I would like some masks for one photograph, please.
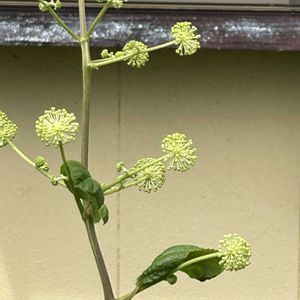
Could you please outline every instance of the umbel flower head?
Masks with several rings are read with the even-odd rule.
[[[12,121],[8,119],[6,114],[4,112],[0,111],[0,147],[2,147],[8,144],[7,140],[10,140],[14,138],[17,133],[17,126]]]
[[[125,44],[123,48],[123,53],[126,55],[130,55],[136,53],[136,54],[131,57],[126,59],[128,65],[138,68],[143,67],[149,59],[149,55],[146,51],[148,47],[143,43],[138,41],[132,40]]]
[[[62,2],[61,4],[60,0],[52,0],[48,1],[42,0],[44,1],[39,1],[39,9],[43,12],[47,11],[48,7],[50,7],[54,9],[55,10],[59,10],[62,6]]]
[[[158,189],[162,187],[166,180],[166,169],[164,165],[160,162],[158,162],[138,172],[135,178],[136,182],[137,181],[141,180],[138,184],[137,186],[140,191],[148,192],[148,193],[152,192],[156,192]],[[135,170],[143,168],[146,165],[148,165],[154,162],[156,160],[153,158],[144,158],[137,161],[133,168]]]
[[[172,37],[174,38],[175,42],[175,43],[178,47],[175,52],[182,56],[187,55],[191,55],[195,53],[200,46],[199,40],[200,36],[201,35],[196,35],[197,28],[190,22],[184,21],[186,22],[179,22],[174,25],[171,30]]]
[[[42,141],[45,141],[47,146],[50,145],[59,146],[60,143],[64,144],[73,141],[77,132],[79,128],[79,123],[75,122],[76,118],[73,113],[69,113],[64,109],[57,109],[53,107],[49,110],[45,111],[44,115],[40,116],[36,122],[36,132]]]
[[[198,156],[195,155],[196,149],[191,147],[192,145],[192,140],[190,139],[188,140],[185,134],[181,133],[174,133],[166,136],[163,140],[161,145],[163,152],[171,156],[171,163],[168,169],[172,169],[176,171],[181,171],[181,172],[189,170],[191,166],[194,166]]]
[[[250,246],[244,239],[234,232],[233,234],[224,235],[223,239],[219,243],[218,249],[219,251],[219,255],[221,258],[220,264],[224,267],[225,270],[232,271],[237,271],[243,269],[250,264],[250,259],[252,254]]]

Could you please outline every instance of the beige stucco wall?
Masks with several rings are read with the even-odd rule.
[[[213,248],[224,233],[238,232],[251,242],[253,249],[253,264],[245,270],[237,273],[226,273],[212,281],[200,284],[181,274],[175,287],[162,283],[135,298],[143,300],[200,299],[217,300],[297,300],[300,155],[300,87],[299,83],[300,53],[283,53],[240,51],[202,51],[193,57],[181,58],[167,49],[158,54],[154,54],[148,66],[140,70],[133,70],[125,65],[108,67],[94,75],[90,157],[92,174],[102,182],[108,182],[114,178],[116,161],[122,159],[129,167],[140,157],[160,155],[160,141],[169,132],[182,131],[192,138],[200,156],[196,167],[184,174],[170,173],[164,188],[155,194],[145,194],[134,189],[106,198],[112,220],[106,225],[97,227],[115,290],[123,294],[132,289],[137,275],[163,250],[173,244],[194,244]],[[54,188],[8,148],[1,148],[0,161],[1,168],[0,269],[0,300],[66,300],[99,299],[100,287],[98,277],[84,229],[71,196],[61,187]],[[16,143],[32,158],[40,154],[47,156],[53,172],[58,172],[59,158],[57,149],[44,147],[34,133],[34,120],[47,108],[53,106],[66,108],[80,115],[81,78],[79,49],[61,48],[0,48],[0,107],[20,126]],[[66,147],[68,158],[79,159],[78,141]]]

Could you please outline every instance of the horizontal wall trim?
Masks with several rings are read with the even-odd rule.
[[[197,26],[202,37],[202,47],[213,49],[250,49],[273,50],[300,50],[300,12],[237,11],[188,10],[129,9],[110,10],[97,28],[90,43],[94,46],[105,47],[121,47],[127,40],[134,39],[143,41],[150,46],[167,41],[170,37],[170,27],[179,20],[190,20]],[[0,45],[53,45],[72,46],[76,45],[60,26],[56,24],[52,17],[48,14],[39,12],[36,8],[28,8],[20,10],[16,8],[9,7],[0,9]],[[77,9],[67,8],[60,11],[60,15],[73,30],[77,33],[79,26]],[[90,24],[98,12],[98,9],[88,9],[87,17]]]

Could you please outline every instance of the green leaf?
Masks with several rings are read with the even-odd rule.
[[[106,205],[104,204],[103,204],[100,209],[99,212],[100,210],[100,215],[104,225],[108,222],[109,218],[109,211]]]
[[[147,269],[138,277],[136,285],[142,290],[151,286],[163,280],[166,280],[172,284],[176,283],[176,276],[173,274],[181,264],[197,257],[217,252],[217,250],[211,249],[204,249],[197,246],[189,245],[178,245],[169,248],[159,255]],[[223,272],[223,268],[219,265],[220,258],[212,258],[210,259],[195,263],[180,270],[191,277],[200,281],[204,281],[215,277]]]
[[[88,170],[84,165],[77,161],[73,160],[67,161],[67,166],[70,172],[71,181],[65,181],[68,188],[73,194],[81,198],[82,200],[90,202],[92,208],[96,219],[96,211],[100,209],[104,202],[104,195],[100,184],[95,180],[91,176]],[[62,164],[61,169],[61,173],[67,177],[67,172],[64,164]]]

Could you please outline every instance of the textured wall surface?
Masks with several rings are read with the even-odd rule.
[[[195,168],[185,174],[170,173],[164,188],[154,194],[143,194],[134,188],[107,198],[112,220],[104,227],[100,224],[97,228],[115,290],[123,294],[132,289],[137,275],[163,250],[171,245],[187,243],[213,248],[224,233],[238,232],[251,242],[254,252],[252,266],[238,273],[226,273],[214,280],[201,284],[181,274],[175,287],[162,283],[136,297],[141,300],[201,299],[216,300],[297,300],[300,151],[300,116],[299,85],[300,53],[217,51],[203,51],[193,57],[179,58],[170,49],[152,55],[151,63],[142,70],[134,70],[124,65],[111,66],[94,75],[91,136],[91,173],[102,182],[108,182],[114,178],[116,161],[122,159],[129,167],[140,157],[160,155],[160,141],[168,132],[181,131],[192,137],[200,158]],[[72,198],[60,187],[54,188],[9,149],[1,147],[0,162],[1,169],[0,268],[0,300],[97,300],[101,289],[86,235]],[[41,154],[47,157],[53,173],[58,172],[59,158],[57,149],[44,147],[34,133],[34,120],[46,109],[52,106],[63,107],[79,115],[81,90],[80,57],[79,49],[57,48],[0,48],[0,107],[19,125],[19,134],[15,141],[32,158]],[[78,141],[66,147],[68,158],[79,159]]]

